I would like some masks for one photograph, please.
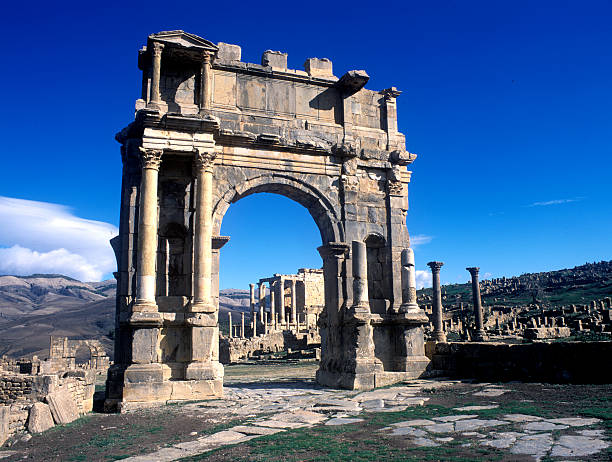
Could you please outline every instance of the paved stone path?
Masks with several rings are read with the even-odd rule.
[[[428,400],[423,391],[454,385],[456,381],[423,381],[419,380],[405,385],[366,392],[356,392],[299,387],[258,384],[226,386],[224,399],[187,404],[183,406],[184,412],[196,414],[204,409],[223,417],[243,419],[244,423],[213,434],[182,442],[146,455],[132,457],[123,460],[136,462],[171,461],[184,457],[196,455],[225,445],[241,443],[256,438],[292,429],[317,425],[349,425],[363,421],[361,413],[402,411],[411,406],[421,406]],[[603,430],[582,428],[598,424],[600,420],[575,417],[548,419],[524,414],[507,414],[494,419],[479,416],[478,411],[498,408],[497,404],[454,408],[457,410],[470,413],[404,421],[379,430],[393,437],[404,438],[416,446],[442,446],[460,436],[470,437],[470,443],[463,443],[467,447],[476,445],[506,450],[513,454],[530,455],[537,461],[546,456],[560,458],[589,456],[609,447],[610,443],[605,439]],[[510,391],[494,385],[485,385],[470,394],[482,397],[496,397]]]

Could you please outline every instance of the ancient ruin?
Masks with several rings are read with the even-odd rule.
[[[52,368],[59,369],[73,369],[78,368],[94,370],[97,373],[106,373],[109,366],[109,358],[100,342],[96,340],[89,339],[85,340],[79,339],[71,339],[64,337],[50,336],[50,349],[48,362]]]
[[[50,336],[50,353],[48,358],[40,359],[36,356],[30,359],[24,358],[17,360],[2,356],[0,360],[0,446],[10,438],[42,432],[58,424],[66,424],[76,420],[79,416],[92,411],[93,407],[96,375],[106,372],[109,362],[108,357],[97,340],[76,340]],[[91,354],[88,360],[82,362],[76,361],[80,347],[90,348]]]
[[[232,314],[228,312],[229,336],[220,338],[220,359],[223,365],[265,354],[283,351],[298,351],[319,349],[321,341],[318,325],[318,319],[325,305],[323,270],[301,268],[296,275],[275,274],[272,278],[259,279],[256,298],[255,284],[250,284],[250,318],[245,326],[245,313],[240,313],[240,323],[233,321]],[[270,289],[266,297],[266,283]]]
[[[417,157],[405,150],[405,137],[397,130],[396,87],[373,92],[364,88],[369,78],[364,70],[351,70],[336,78],[329,59],[307,58],[303,70],[287,69],[287,53],[264,51],[261,64],[242,63],[240,46],[215,43],[182,31],[168,31],[150,35],[137,61],[143,73],[142,95],[136,102],[136,119],[118,134],[123,163],[120,233],[112,242],[118,261],[115,363],[108,372],[107,405],[219,396],[222,392],[223,370],[218,358],[218,276],[221,247],[230,239],[219,235],[222,219],[230,204],[257,192],[278,193],[307,207],[321,234],[325,304],[319,318],[322,349],[317,379],[323,385],[353,389],[367,389],[420,375],[429,361],[424,355],[423,326],[428,320],[409,290],[411,265],[403,272],[401,254],[410,246],[406,222],[410,173],[405,167]]]

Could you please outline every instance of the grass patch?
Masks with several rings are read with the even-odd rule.
[[[163,426],[155,426],[151,427],[140,425],[131,425],[128,431],[124,428],[111,431],[105,431],[94,435],[85,443],[80,444],[73,447],[73,451],[82,454],[75,454],[66,460],[73,461],[87,460],[82,453],[86,453],[88,458],[91,458],[91,454],[93,453],[107,460],[116,460],[126,457],[122,455],[104,455],[112,450],[123,450],[128,449],[133,445],[133,440],[147,434],[157,434],[163,431]]]

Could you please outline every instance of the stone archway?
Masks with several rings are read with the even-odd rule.
[[[230,204],[248,195],[260,192],[280,193],[306,207],[320,230],[322,244],[318,249],[323,261],[325,305],[319,320],[322,349],[317,381],[324,385],[354,389],[368,389],[419,375],[427,365],[423,345],[423,325],[429,320],[417,304],[406,220],[409,173],[405,167],[416,158],[405,150],[405,137],[397,131],[396,100],[400,93],[394,87],[377,92],[363,88],[369,79],[365,71],[349,71],[339,79],[333,75],[330,60],[308,59],[305,72],[287,69],[285,54],[264,55],[267,66],[241,63],[239,46],[214,43],[179,30],[152,34],[138,61],[143,73],[142,98],[136,102],[136,119],[116,136],[121,145],[123,172],[120,235],[112,241],[118,264],[115,364],[109,371],[107,393],[108,404],[205,398],[222,394],[223,370],[218,357],[218,289],[219,251],[228,238],[219,235],[222,218]],[[160,290],[160,285],[171,278],[169,270],[165,280],[161,262],[168,260],[173,256],[172,281],[184,281],[179,290]],[[167,88],[170,82],[180,82],[176,88]]]
[[[261,173],[259,169],[248,170],[242,169],[245,179],[241,181],[224,183],[225,191],[220,190],[213,208],[213,234],[219,235],[222,219],[230,205],[247,196],[258,193],[271,193],[278,194],[293,200],[306,208],[315,222],[320,232],[322,244],[344,241],[344,234],[338,211],[338,206],[319,189],[315,186],[289,174]],[[229,172],[220,171],[221,175]]]

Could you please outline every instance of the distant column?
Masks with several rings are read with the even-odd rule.
[[[292,278],[291,283],[291,304],[292,322],[296,323],[297,321],[297,313],[296,292],[296,280]]]
[[[228,312],[229,330],[229,338],[231,338],[233,337],[232,324],[232,316],[231,312]]]
[[[164,44],[156,42],[152,42],[152,68],[151,85],[150,104],[154,107],[161,103],[160,86],[161,64],[161,58]]]
[[[280,316],[281,316],[281,324],[284,324],[286,321],[286,317],[284,299],[284,286],[285,282],[283,278],[280,278],[279,285],[279,295],[278,299]]]
[[[240,334],[240,338],[244,338],[245,336],[245,315],[243,311],[241,314],[241,321]]]
[[[265,283],[261,282],[259,284],[259,316],[260,320],[262,320],[266,305],[265,297],[266,293],[266,288]]]
[[[432,274],[433,298],[433,305],[432,309],[434,329],[433,334],[434,340],[437,342],[446,342],[446,336],[443,329],[443,323],[442,304],[440,282],[440,270],[444,263],[436,261],[433,261],[426,264],[431,268]]]
[[[270,283],[270,322],[271,324],[275,324],[275,311],[276,313],[275,306],[275,295],[274,290],[275,290],[272,283]]]
[[[255,284],[251,283],[250,285],[249,283],[250,291],[250,301],[251,315],[252,320],[255,312]]]
[[[474,310],[476,329],[472,339],[475,341],[484,341],[486,338],[484,330],[483,313],[481,302],[480,290],[478,277],[479,273],[479,267],[469,267],[465,269],[470,272],[472,281],[472,287]]]
[[[256,312],[254,313],[253,324],[253,337],[256,337],[257,335],[257,321],[258,313]]]

